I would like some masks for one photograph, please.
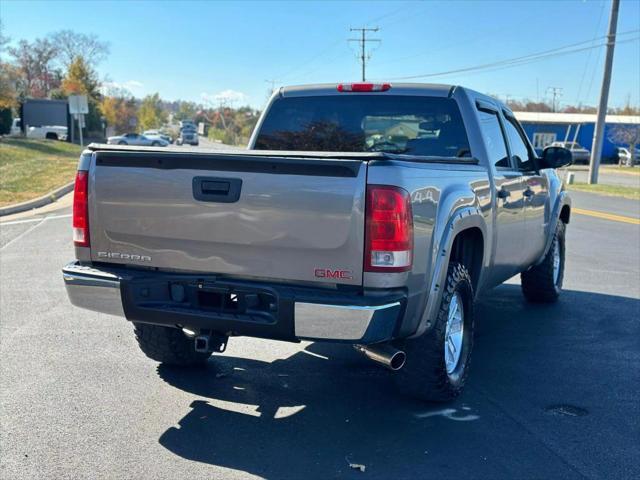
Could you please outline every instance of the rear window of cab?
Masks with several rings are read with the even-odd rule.
[[[467,135],[457,103],[454,99],[438,97],[364,94],[359,93],[348,95],[333,95],[310,97],[282,97],[274,101],[267,113],[257,136],[254,149],[262,150],[362,152],[383,152],[427,156],[450,157],[471,157]]]

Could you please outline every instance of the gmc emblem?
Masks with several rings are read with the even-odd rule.
[[[349,270],[334,270],[322,268],[316,268],[314,271],[314,276],[317,278],[342,279],[348,280],[353,279],[353,272]]]

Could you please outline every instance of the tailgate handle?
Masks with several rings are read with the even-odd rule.
[[[242,183],[242,179],[228,178],[204,177],[193,177],[193,195],[196,200],[211,202],[228,203],[232,203],[239,200]]]

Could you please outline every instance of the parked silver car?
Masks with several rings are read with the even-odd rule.
[[[590,151],[582,146],[576,142],[561,142],[553,142],[550,146],[557,147],[561,147],[570,150],[572,155],[572,159],[574,164],[582,162],[588,164],[590,161]]]
[[[169,145],[169,142],[159,137],[149,137],[145,135],[134,133],[128,133],[123,135],[110,137],[108,138],[107,143],[113,145],[122,145],[145,146],[160,146],[164,147]]]

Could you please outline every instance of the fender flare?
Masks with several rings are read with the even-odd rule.
[[[433,320],[439,306],[443,290],[441,286],[445,284],[454,238],[463,231],[472,228],[480,228],[484,241],[484,246],[482,270],[477,284],[482,285],[483,276],[488,258],[487,249],[491,250],[491,243],[487,241],[487,227],[485,219],[477,206],[467,206],[456,210],[451,216],[440,236],[440,241],[433,246],[435,260],[430,284],[426,294],[425,305],[420,321],[416,330],[409,338],[419,337],[430,329],[434,324]]]
[[[551,247],[553,238],[562,209],[566,206],[571,207],[571,200],[564,189],[558,192],[547,226],[545,247],[541,256],[533,265],[538,265],[543,261]]]

